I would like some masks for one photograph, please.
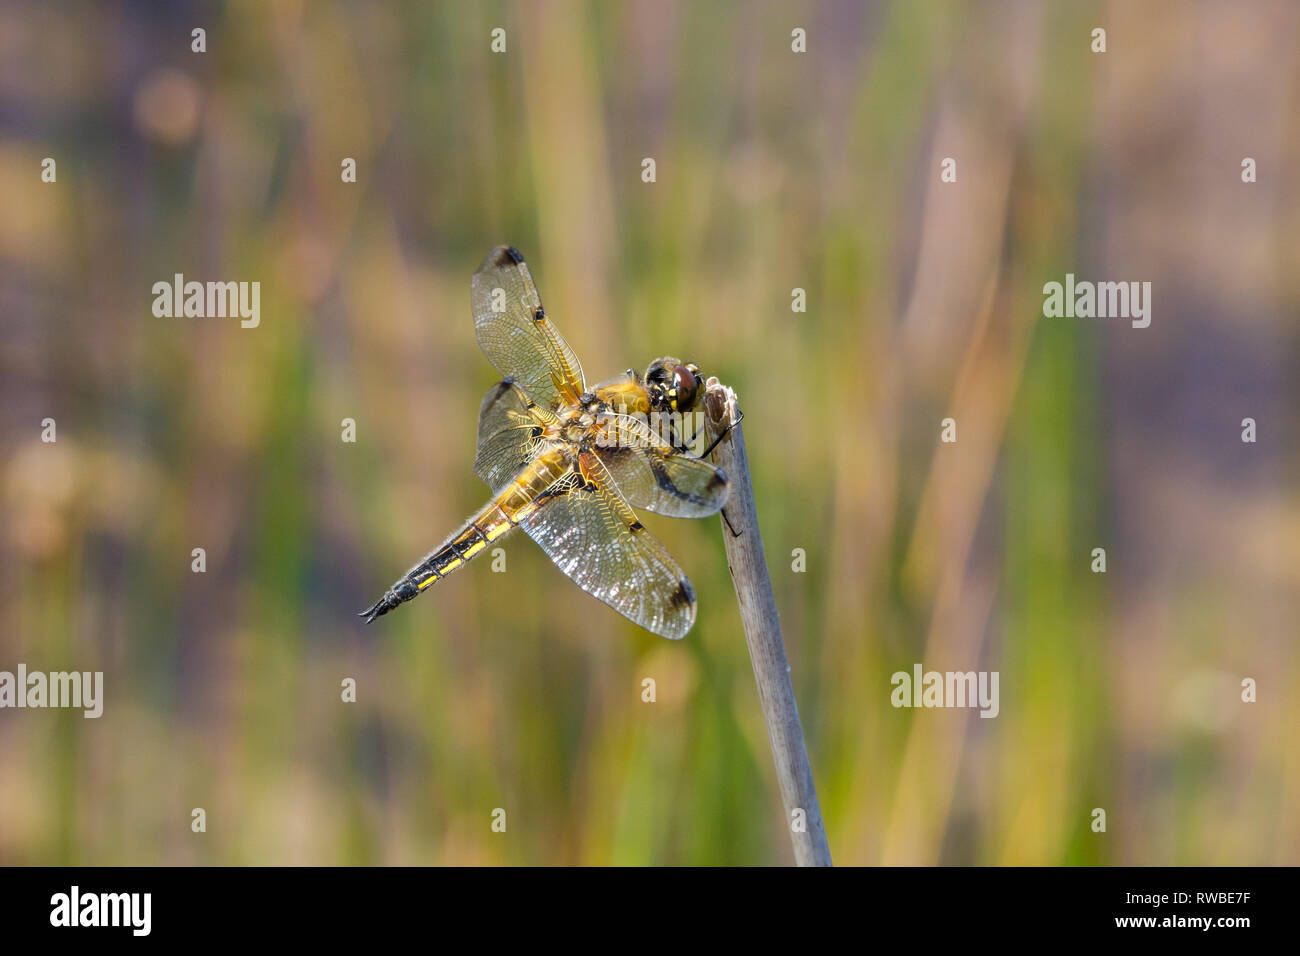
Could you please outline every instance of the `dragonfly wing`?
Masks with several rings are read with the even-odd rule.
[[[505,378],[513,380],[540,405],[553,411],[563,402],[576,400],[585,390],[582,370],[576,355],[546,314],[527,265],[519,251],[509,246],[498,246],[490,252],[472,278],[472,305],[478,342],[487,358]]]
[[[696,518],[712,515],[725,505],[729,492],[729,483],[725,472],[706,460],[693,457],[673,447],[637,417],[609,413],[602,417],[599,426],[599,446],[595,452],[604,463],[623,497],[634,507],[671,517]]]
[[[475,473],[496,492],[518,474],[533,459],[543,446],[542,427],[555,416],[536,405],[516,383],[506,380],[495,384],[484,396],[479,417]]]
[[[591,453],[580,454],[577,467],[555,483],[536,500],[537,507],[520,520],[519,525],[549,555],[557,567],[588,593],[640,626],[665,638],[679,639],[689,631],[695,620],[696,602],[692,586],[666,548],[644,528],[614,487],[607,469]]]

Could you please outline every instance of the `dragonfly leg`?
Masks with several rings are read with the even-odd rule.
[[[723,438],[735,427],[740,424],[744,417],[744,412],[742,411],[734,422],[730,422],[727,426],[713,441],[699,458],[706,458]]]

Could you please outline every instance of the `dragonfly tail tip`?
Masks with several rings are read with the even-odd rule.
[[[390,609],[384,600],[382,599],[369,608],[359,613],[358,616],[364,619],[364,623],[368,624],[374,621],[377,617],[382,615]]]

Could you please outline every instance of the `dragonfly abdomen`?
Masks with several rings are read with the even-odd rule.
[[[559,453],[540,456],[505,487],[460,529],[392,585],[380,600],[359,615],[369,622],[417,596],[446,575],[462,567],[487,549],[490,544],[503,537],[537,507],[536,500],[539,494],[565,473],[567,464]]]
[[[437,581],[463,566],[487,549],[488,545],[505,535],[513,527],[513,523],[494,500],[450,538],[427,556],[390,587],[381,599],[361,614],[368,623],[399,605],[414,598]]]

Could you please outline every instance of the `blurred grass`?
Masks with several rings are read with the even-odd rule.
[[[1207,124],[1276,171],[1298,158],[1293,84],[1260,94],[1253,71],[1295,78],[1295,10],[1271,3],[1177,10],[1179,29],[1161,34],[1173,7],[1072,4],[239,4],[3,7],[0,131],[3,481],[0,667],[104,669],[108,704],[98,722],[63,713],[0,714],[0,863],[776,863],[791,857],[717,523],[647,520],[689,573],[701,600],[697,627],[682,645],[660,642],[580,594],[527,539],[509,539],[506,575],[477,564],[368,630],[353,615],[484,499],[472,469],[476,407],[495,374],[474,346],[468,278],[488,247],[511,241],[527,254],[547,306],[594,380],[665,353],[694,360],[740,392],[764,536],[833,854],[839,863],[1294,863],[1298,853],[1296,601],[1294,406],[1297,196],[1284,185],[1258,183],[1259,206],[1188,137]],[[1151,330],[1040,319],[1042,283],[1065,274],[1160,280]],[[262,282],[262,324],[152,318],[149,286],[173,275]],[[1001,671],[1001,715],[890,708],[890,673],[925,667]],[[1267,442],[1182,424],[1213,385],[1229,423],[1254,412]],[[1204,194],[1225,205],[1223,242],[1162,228]],[[1178,371],[1207,329],[1224,340],[1211,385]],[[1260,98],[1249,112],[1197,97],[1244,87]],[[1210,278],[1232,265],[1253,280],[1223,301]],[[1090,55],[1086,35],[1097,21],[1110,25],[1112,53]],[[1233,51],[1232,62],[1197,58],[1206,35]],[[1243,675],[1261,680],[1259,704],[1236,703]],[[958,185],[938,184],[939,159],[958,157]],[[58,156],[58,185],[38,184],[39,160]],[[206,24],[209,53],[189,53],[189,29]],[[809,54],[789,53],[792,26],[809,30]],[[938,443],[940,419],[958,419],[958,444]],[[1095,546],[1108,548],[1108,575],[1087,571]],[[44,416],[58,419],[58,444],[38,443]],[[339,183],[341,157],[357,159],[359,182]],[[506,26],[508,54],[489,52],[488,33]],[[358,703],[339,702],[342,677],[358,679]],[[1095,806],[1108,808],[1108,834],[1088,830]],[[358,444],[339,442],[342,418],[357,420]],[[207,549],[207,574],[189,572],[193,547]],[[190,809],[202,806],[209,832],[189,832]],[[807,289],[808,312],[790,312],[792,288]],[[642,157],[656,158],[658,182],[640,181]],[[792,549],[806,549],[808,573],[791,572]],[[640,701],[645,676],[657,679],[658,702]],[[495,807],[507,810],[507,834],[490,832]]]

